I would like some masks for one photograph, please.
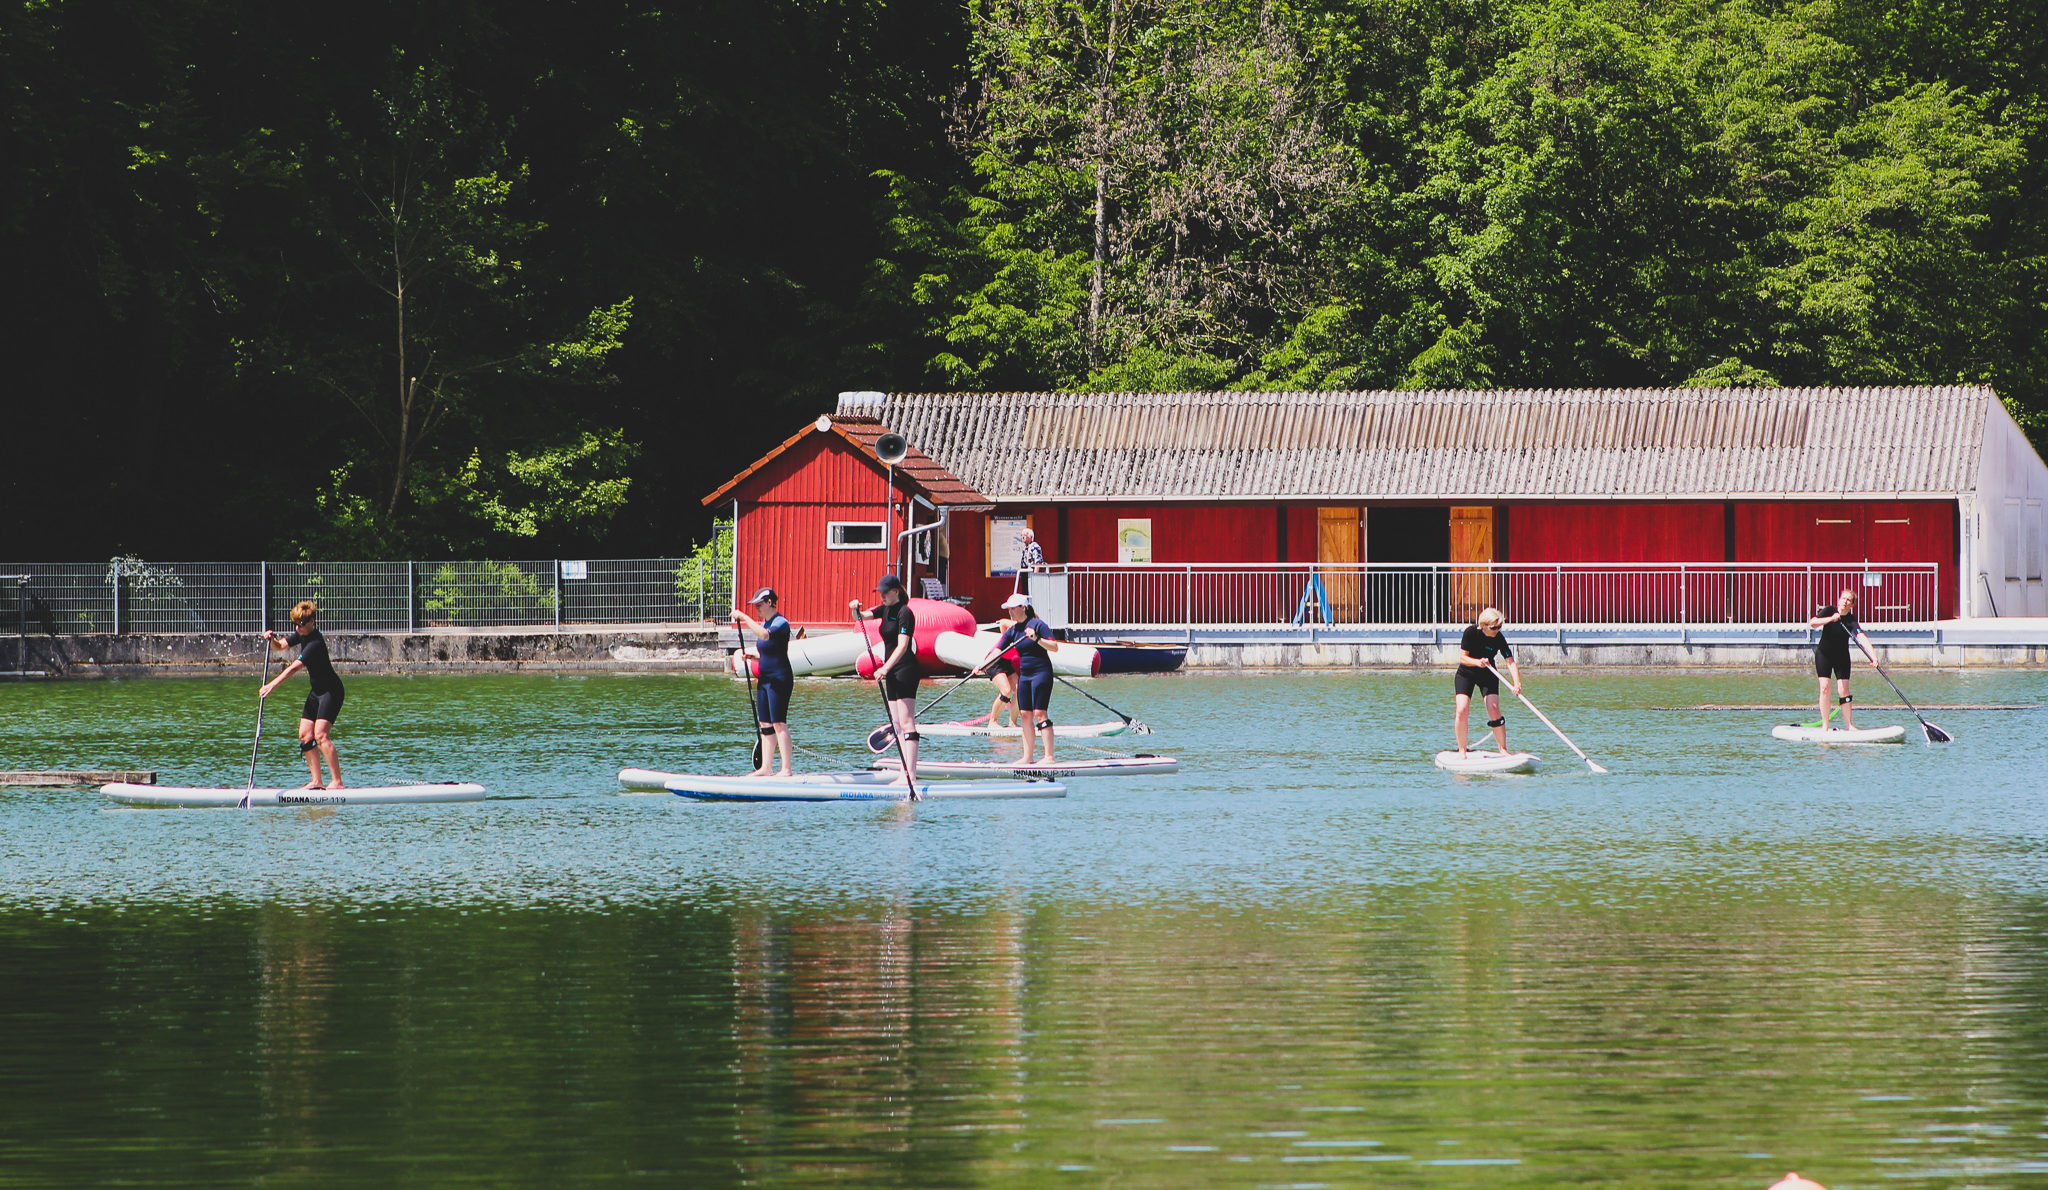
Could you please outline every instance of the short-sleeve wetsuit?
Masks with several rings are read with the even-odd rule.
[[[758,638],[758,672],[757,713],[759,722],[773,724],[785,723],[793,687],[793,672],[788,655],[791,632],[790,621],[777,613],[762,625],[767,634],[765,638]]]
[[[1015,647],[1017,659],[1017,706],[1021,711],[1048,710],[1053,681],[1053,673],[1049,654],[1040,642],[1050,634],[1050,627],[1041,619],[1034,616],[1006,627],[995,647],[1001,653]],[[1035,640],[1024,634],[1027,627],[1037,632],[1039,639]]]
[[[883,661],[893,655],[900,638],[909,637],[909,643],[903,658],[883,676],[884,695],[888,700],[914,699],[922,675],[915,647],[915,616],[906,601],[893,604],[885,601],[879,609],[880,634]]]
[[[1467,627],[1461,639],[1460,648],[1464,654],[1488,661],[1497,656],[1513,659],[1513,654],[1504,634],[1489,636],[1475,623]],[[1483,695],[1497,695],[1499,688],[1499,678],[1491,668],[1462,665],[1455,671],[1454,688],[1456,693],[1470,696],[1476,688]]]
[[[1814,658],[1816,675],[1821,678],[1835,677],[1847,680],[1851,673],[1851,656],[1850,645],[1853,636],[1861,633],[1860,624],[1852,614],[1844,614],[1840,619],[1828,622],[1821,627],[1821,634],[1815,645]],[[1834,615],[1837,608],[1830,606],[1819,606],[1815,614],[1816,618]]]
[[[285,637],[288,643],[296,643],[300,648],[299,659],[311,683],[311,691],[302,709],[302,718],[312,721],[325,720],[332,722],[336,720],[344,699],[344,687],[333,666],[323,633],[317,628],[301,637],[293,627]]]

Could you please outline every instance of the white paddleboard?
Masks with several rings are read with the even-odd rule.
[[[955,632],[941,632],[934,637],[933,650],[940,660],[963,671],[970,670],[983,663],[1000,638],[1001,629],[984,629],[971,636]],[[1054,673],[1070,677],[1093,677],[1099,664],[1096,650],[1091,646],[1074,642],[1059,642],[1059,647],[1047,652]]]
[[[918,775],[948,778],[997,777],[1062,778],[1096,776],[1131,776],[1177,772],[1178,764],[1176,758],[1155,756],[1109,757],[1077,761],[1025,764],[1020,761],[936,761],[919,758]],[[875,760],[873,771],[888,773],[900,772],[899,763],[893,757]]]
[[[787,778],[676,774],[666,784],[671,793],[700,800],[737,801],[900,801],[908,798],[909,787],[889,784],[889,772],[804,773]],[[917,782],[919,797],[954,799],[1055,798],[1065,797],[1065,786],[1053,781],[1019,780]]]
[[[1496,751],[1469,750],[1461,756],[1456,750],[1445,750],[1435,754],[1435,766],[1448,771],[1466,774],[1530,773],[1537,771],[1540,761],[1536,755],[1524,752],[1503,753]]]
[[[1018,739],[1022,733],[1018,727],[992,726],[986,722],[974,723],[953,722],[949,723],[922,723],[917,728],[923,737],[982,737]],[[1078,738],[1111,736],[1123,734],[1128,726],[1120,720],[1097,723],[1081,724],[1056,723],[1054,727],[1055,738]]]
[[[1813,742],[1829,744],[1862,744],[1902,742],[1905,735],[1905,727],[1895,725],[1886,727],[1862,729],[1820,728],[1797,725],[1780,725],[1773,728],[1771,734],[1777,739],[1798,742]]]
[[[250,807],[296,807],[478,801],[487,796],[484,786],[472,783],[430,783],[377,787],[353,787],[334,790],[294,788],[279,789],[203,788],[114,783],[102,786],[101,792],[108,798],[127,805],[196,808],[239,807],[246,796]]]

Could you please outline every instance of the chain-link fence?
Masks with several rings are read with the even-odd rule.
[[[686,557],[600,560],[479,560],[424,562],[330,562],[157,563],[127,556],[102,563],[0,563],[0,634],[248,632],[282,625],[296,601],[309,598],[320,606],[320,626],[329,633],[434,631],[505,627],[670,623],[725,619],[732,608],[732,525],[720,521],[711,542]]]

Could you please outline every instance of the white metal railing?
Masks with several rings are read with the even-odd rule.
[[[1082,629],[1213,627],[1312,628],[1320,626],[1465,623],[1487,606],[1498,607],[1511,622],[1526,624],[1647,624],[1678,625],[1803,623],[1818,606],[1831,604],[1843,588],[1859,593],[1858,618],[1869,624],[1928,622],[1939,618],[1940,564],[1936,563],[1561,563],[1426,564],[1422,563],[1068,564],[1042,567],[1047,595],[1060,600],[1067,624]]]

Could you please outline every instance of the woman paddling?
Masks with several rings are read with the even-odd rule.
[[[1822,630],[1814,650],[1815,671],[1818,679],[1817,701],[1821,728],[1826,730],[1833,712],[1830,702],[1829,678],[1835,679],[1845,729],[1854,730],[1850,685],[1851,663],[1850,644],[1853,639],[1859,641],[1875,660],[1876,653],[1869,638],[1854,615],[1856,596],[1852,590],[1845,589],[1840,592],[1833,609],[1822,605],[1808,621],[1809,628]]]
[[[758,662],[757,718],[759,735],[764,739],[760,765],[751,776],[791,776],[793,743],[786,719],[793,687],[793,671],[788,658],[791,624],[779,614],[777,592],[764,586],[749,601],[757,614],[753,616],[734,610],[734,622],[756,635]],[[773,763],[779,752],[781,764],[778,772]]]
[[[1459,665],[1454,679],[1455,701],[1455,734],[1460,756],[1467,752],[1470,700],[1475,688],[1482,692],[1488,716],[1487,724],[1492,730],[1500,752],[1508,753],[1504,718],[1499,704],[1499,675],[1489,664],[1496,655],[1508,661],[1508,675],[1512,691],[1519,694],[1521,690],[1518,664],[1502,632],[1504,616],[1497,608],[1487,607],[1464,632],[1459,647]]]
[[[320,758],[324,758],[331,780],[323,787],[334,790],[345,787],[331,730],[344,700],[344,686],[333,668],[325,638],[316,625],[317,604],[303,599],[291,611],[292,633],[281,636],[267,629],[263,635],[269,647],[280,651],[298,645],[301,654],[281,670],[277,677],[262,687],[259,696],[264,698],[301,668],[307,673],[311,686],[298,727],[299,746],[309,768],[310,780],[304,788],[321,789]]]
[[[881,685],[898,744],[903,770],[900,780],[890,782],[915,787],[916,757],[920,736],[916,729],[916,695],[921,674],[915,647],[915,621],[902,580],[893,574],[885,574],[874,588],[883,596],[880,604],[872,610],[864,609],[857,598],[848,602],[856,619],[877,618],[883,657],[875,669],[875,677]]]
[[[1060,644],[1050,638],[1050,626],[1037,617],[1026,595],[1017,592],[1005,600],[1003,607],[1011,621],[981,665],[985,666],[1014,647],[1017,673],[1015,686],[1017,714],[1027,720],[1021,724],[1022,764],[1033,764],[1033,734],[1042,739],[1044,763],[1053,763],[1055,731],[1048,714],[1053,681],[1053,673],[1048,650],[1056,651]]]

